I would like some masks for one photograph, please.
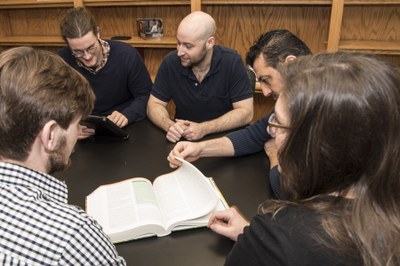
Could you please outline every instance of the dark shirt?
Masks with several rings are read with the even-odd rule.
[[[227,135],[234,147],[234,156],[239,156],[256,153],[264,149],[265,142],[271,139],[271,136],[266,132],[266,128],[268,124],[268,121],[270,114],[268,114],[253,124],[242,129],[232,132]]]
[[[326,240],[329,244],[333,244],[331,240],[322,227],[320,220],[320,216],[316,211],[296,206],[290,206],[280,211],[273,219],[271,214],[258,215],[252,219],[250,226],[246,227],[243,234],[241,234],[227,258],[225,265],[229,266],[273,265],[291,265],[295,266],[310,265],[322,265],[326,266],[335,265],[347,265],[351,266],[362,265],[361,258],[356,255],[351,257],[341,254],[335,249],[331,249],[317,241],[316,238],[320,238]],[[333,200],[333,197],[328,197],[323,200]]]
[[[221,46],[214,46],[211,65],[209,71],[201,83],[196,78],[191,68],[182,66],[176,51],[169,53],[164,59],[158,71],[152,93],[153,96],[164,102],[174,101],[176,108],[176,113],[175,118],[184,119],[196,122],[203,122],[218,118],[233,109],[232,104],[252,97],[253,93],[250,84],[243,62],[239,54],[232,50]]]
[[[107,62],[104,67],[95,74],[91,73],[84,68],[79,67],[69,48],[65,47],[57,53],[70,65],[84,76],[89,82],[96,96],[95,105],[92,114],[97,115],[108,115],[115,111],[122,113],[127,118],[130,123],[144,119],[146,116],[147,101],[151,91],[152,81],[140,55],[135,48],[125,43],[114,41],[108,41],[110,48],[110,53]]]

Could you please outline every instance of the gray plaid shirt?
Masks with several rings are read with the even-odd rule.
[[[114,246],[103,232],[97,222],[86,214],[81,208],[67,204],[67,188],[64,183],[49,175],[13,164],[0,162],[0,265],[126,265],[124,259],[118,255]]]

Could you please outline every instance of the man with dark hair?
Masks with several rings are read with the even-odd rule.
[[[105,41],[100,38],[99,28],[96,24],[94,18],[90,12],[84,8],[82,7],[70,10],[64,17],[60,25],[61,30],[61,34],[67,45],[68,46],[59,51],[59,55],[70,65],[83,75],[90,83],[96,96],[96,100],[93,112],[96,115],[106,116],[119,127],[123,127],[131,123],[144,119],[146,116],[146,108],[152,85],[151,79],[140,55],[135,48],[125,43],[114,41]],[[94,131],[84,127],[82,137],[92,135]]]
[[[264,147],[270,159],[270,164],[271,168],[270,175],[271,187],[276,197],[281,197],[279,190],[279,173],[277,167],[276,151],[270,136],[266,131],[266,129],[270,115],[267,115],[255,123],[243,129],[230,133],[223,137],[199,142],[189,142],[185,141],[177,143],[174,148],[170,153],[168,157],[171,167],[176,167],[180,166],[180,161],[176,160],[175,155],[190,161],[194,161],[201,157],[234,156],[240,156],[261,151]],[[288,62],[296,59],[296,57],[310,54],[311,52],[307,45],[292,33],[286,30],[273,30],[260,36],[248,52],[246,58],[247,63],[253,68],[255,72],[263,93],[265,97],[272,96],[275,100],[282,90],[283,84],[282,78],[276,68],[278,64]]]
[[[276,69],[279,63],[284,62],[288,56],[293,55],[299,56],[304,55],[310,55],[311,51],[304,42],[287,30],[281,29],[277,30],[274,30],[267,32],[259,37],[254,43],[251,47],[246,55],[246,63],[251,66],[253,66],[254,62],[260,54],[260,53],[264,53],[264,58],[267,64],[272,67]]]
[[[125,260],[118,255],[116,249],[94,219],[89,217],[81,208],[67,204],[68,191],[65,183],[50,175],[56,171],[64,170],[70,164],[70,156],[74,148],[80,128],[79,121],[91,112],[95,98],[89,84],[80,74],[70,67],[59,57],[51,52],[36,50],[26,47],[20,47],[7,50],[0,54],[0,207],[1,211],[0,230],[1,239],[0,252],[0,265],[125,265]]]

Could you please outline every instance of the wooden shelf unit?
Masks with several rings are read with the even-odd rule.
[[[66,45],[61,36],[7,36],[5,37],[0,37],[0,46],[21,46],[25,45],[34,46],[41,46],[39,47],[48,46],[61,47]],[[137,36],[133,36],[130,40],[122,40],[122,41],[132,45],[132,46],[140,48],[176,48],[176,37],[163,37],[159,39],[150,39],[146,40],[141,38]],[[111,36],[104,36],[103,38],[107,40],[111,38]]]
[[[52,0],[48,1],[44,0],[11,0],[7,1],[0,1],[0,9],[12,9],[33,8],[39,8],[46,7],[44,8],[61,7],[72,7],[74,6],[74,2],[70,0]]]
[[[331,1],[333,0],[202,0],[200,4],[209,5],[331,5],[338,0]],[[399,4],[400,2],[399,0],[385,0],[381,1],[369,0],[345,0],[345,5],[378,5],[385,4],[383,5],[392,4]]]
[[[113,0],[109,1],[97,0],[83,0],[83,5],[86,6],[190,6],[191,3],[190,0],[185,0],[165,1],[161,0],[157,1],[139,1],[133,0],[129,1]]]
[[[332,3],[332,8],[330,21],[329,34],[327,45],[327,51],[333,52],[339,50],[346,50],[366,52],[391,55],[400,55],[400,34],[399,30],[400,22],[400,16],[398,15],[400,10],[400,1],[398,0],[369,1],[343,0],[334,0]],[[346,19],[354,18],[350,15],[346,16],[345,12],[347,11],[346,6],[350,6],[352,5],[357,6],[362,12],[364,8],[372,8],[376,6],[382,7],[386,5],[393,7],[393,15],[391,12],[386,18],[388,22],[383,30],[388,30],[386,29],[392,26],[395,38],[397,34],[397,39],[393,40],[388,39],[386,40],[378,40],[372,33],[368,36],[362,36],[363,39],[356,39],[345,37],[343,33],[344,24]],[[390,17],[394,18],[390,21]]]
[[[180,6],[185,6],[189,7],[188,12],[196,10],[204,10],[203,6],[212,9],[215,5],[217,9],[226,6],[271,6],[276,5],[278,9],[287,6],[299,6],[305,10],[308,6],[327,6],[331,8],[328,39],[326,43],[326,49],[329,51],[335,51],[339,49],[368,51],[375,53],[395,55],[400,54],[400,50],[399,39],[391,40],[384,40],[372,39],[368,36],[364,39],[347,39],[341,37],[342,29],[342,24],[345,14],[345,6],[377,6],[390,5],[396,10],[393,15],[398,14],[400,0],[385,0],[381,1],[371,0],[168,0],[154,0],[150,1],[138,0],[123,1],[119,0],[72,0],[8,0],[4,1],[0,1],[0,10],[50,8],[69,8],[73,6],[86,6],[90,8],[113,7],[164,7],[170,9]],[[61,46],[62,42],[55,41],[55,36],[47,35],[42,36],[12,33],[0,33],[0,46],[12,46],[15,40],[15,45],[21,45],[28,44],[34,46]],[[174,42],[170,37],[160,40],[140,40],[140,38],[133,37],[128,43],[139,47],[160,48],[174,48]],[[175,36],[174,32],[170,32],[170,36]],[[397,17],[399,24],[400,26],[400,19]],[[399,35],[398,31],[395,35]]]
[[[358,40],[341,40],[338,47],[338,50],[348,50],[364,52],[380,54],[389,55],[400,55],[400,41],[378,41]]]
[[[85,6],[93,13],[100,28],[101,37],[106,39],[115,35],[127,35],[133,37],[126,42],[142,50],[144,61],[152,78],[156,75],[160,64],[166,54],[176,48],[175,33],[180,20],[192,11],[202,10],[210,14],[216,20],[217,28],[216,38],[217,43],[236,50],[244,60],[247,50],[261,33],[274,29],[288,29],[306,42],[314,53],[321,51],[352,50],[380,54],[395,64],[400,65],[400,0],[385,0],[381,1],[369,0],[169,0],[107,0],[8,0],[0,2],[0,51],[14,46],[29,45],[54,51],[65,44],[59,35],[59,22],[67,10],[72,7]],[[157,40],[143,40],[137,36],[136,19],[158,17],[164,19],[164,38]],[[273,101],[262,95],[259,87],[257,87],[255,97],[255,119],[259,118],[272,109]]]

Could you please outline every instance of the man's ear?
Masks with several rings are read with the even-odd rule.
[[[293,55],[288,55],[285,59],[284,63],[285,63],[295,60],[297,57]]]
[[[41,132],[40,139],[41,137],[41,142],[45,149],[51,151],[55,148],[57,141],[59,126],[55,120],[51,120],[45,124]]]
[[[206,45],[207,49],[209,49],[213,48],[213,47],[215,43],[215,38],[216,37],[212,36],[208,38]]]

